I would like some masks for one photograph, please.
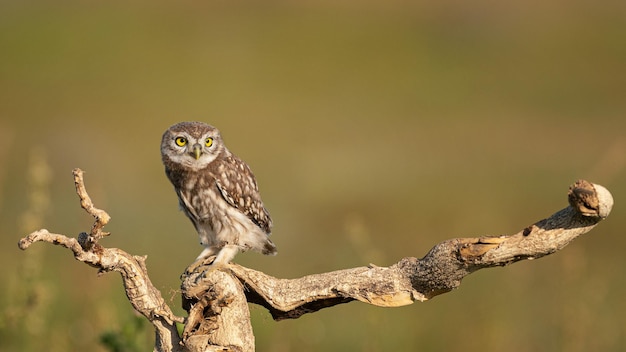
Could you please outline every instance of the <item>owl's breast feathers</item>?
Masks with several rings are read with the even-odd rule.
[[[176,189],[181,203],[181,207],[196,226],[207,216],[194,207],[191,200],[193,196],[202,193],[203,189],[212,188],[217,190],[228,204],[241,212],[268,235],[271,233],[272,221],[269,213],[265,208],[261,199],[256,180],[248,165],[233,154],[229,153],[211,163],[206,168],[199,170],[190,170],[175,163],[171,163],[170,167],[166,167],[166,174]]]

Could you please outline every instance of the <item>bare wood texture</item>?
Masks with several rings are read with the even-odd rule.
[[[186,277],[181,287],[183,295],[183,307],[189,314],[182,336],[184,344],[190,351],[203,351],[216,349],[220,351],[254,351],[254,338],[247,301],[243,291],[243,285],[233,276],[227,272],[219,270],[199,270],[192,272],[187,272],[182,276]]]
[[[107,212],[104,211],[95,207],[91,199],[87,193],[84,184],[83,171],[77,168],[73,170],[74,180],[76,191],[80,199],[81,207],[89,214],[93,216],[95,220],[90,233],[89,234],[90,237],[89,242],[96,242],[101,238],[109,235],[109,232],[103,232],[102,230],[106,224],[110,221],[110,217]]]

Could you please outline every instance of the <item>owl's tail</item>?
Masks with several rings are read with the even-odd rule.
[[[265,255],[272,255],[272,256],[277,254],[277,248],[273,242],[269,239],[269,238],[265,241],[264,246],[261,252]]]

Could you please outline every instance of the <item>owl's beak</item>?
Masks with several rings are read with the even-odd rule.
[[[202,147],[201,145],[196,143],[196,144],[193,145],[193,154],[196,160],[198,160],[200,157],[202,153]]]

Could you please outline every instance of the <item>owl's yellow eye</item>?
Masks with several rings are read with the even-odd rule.
[[[177,137],[175,140],[176,145],[180,146],[181,147],[186,145],[187,143],[187,139],[183,137]]]
[[[205,140],[205,145],[206,147],[210,147],[213,143],[213,138],[210,138],[210,137]]]

